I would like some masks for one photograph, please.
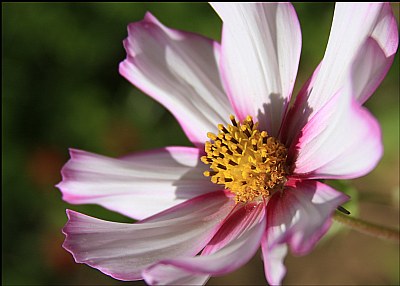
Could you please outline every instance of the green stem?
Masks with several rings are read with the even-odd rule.
[[[334,220],[347,226],[348,227],[358,231],[364,234],[384,239],[400,242],[400,234],[399,230],[381,226],[352,217],[344,214],[338,211],[336,211],[333,217]]]

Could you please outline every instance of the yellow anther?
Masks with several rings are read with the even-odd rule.
[[[246,118],[246,120],[248,123],[253,122],[252,117],[249,115],[247,115]]]
[[[214,141],[216,140],[217,136],[214,134],[210,132],[208,132],[207,135],[208,138]]]

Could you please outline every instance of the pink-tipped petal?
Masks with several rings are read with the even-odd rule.
[[[382,156],[383,150],[381,138],[381,131],[378,123],[374,117],[363,107],[358,104],[353,97],[350,90],[343,90],[335,95],[306,125],[302,130],[297,140],[294,140],[289,150],[289,160],[294,162],[294,169],[293,173],[297,176],[310,179],[319,178],[339,178],[343,179],[356,178],[364,175],[371,171],[376,165]]]
[[[248,114],[258,119],[261,128],[268,131],[272,136],[276,136],[279,130],[291,96],[297,72],[301,48],[301,31],[296,13],[292,5],[288,3],[224,3],[220,2],[211,4],[223,21],[223,27],[221,57],[223,80],[232,104],[240,120],[243,120]]]
[[[314,180],[305,180],[303,181],[290,179],[287,183],[283,191],[272,196],[267,205],[267,226],[266,239],[262,241],[268,244],[264,247],[266,250],[271,249],[284,243],[288,243],[296,254],[301,255],[307,254],[327,231],[331,223],[331,216],[337,207],[348,200],[348,196],[331,188],[329,186]],[[282,254],[284,250],[278,249],[279,253],[274,254]]]
[[[191,285],[196,286],[205,285],[210,278],[210,275],[202,274],[194,274],[183,271],[180,269],[173,266],[167,265],[163,265],[163,271],[157,271],[155,276],[153,271],[149,273],[146,271],[143,272],[143,277],[148,285],[156,286],[163,285],[168,285],[166,286],[173,285]]]
[[[133,84],[162,104],[176,117],[188,137],[195,145],[202,146],[207,139],[207,132],[217,131],[217,124],[226,122],[232,112],[229,101],[224,92],[220,78],[219,69],[219,45],[211,40],[191,33],[170,29],[161,24],[153,15],[147,13],[143,20],[129,25],[128,30],[128,38],[123,42],[128,56],[120,65],[120,73]]]
[[[264,264],[265,275],[270,285],[280,285],[286,273],[286,268],[283,262],[288,250],[287,243],[291,246],[292,251],[299,255],[303,255],[309,252],[326,232],[331,224],[330,216],[338,206],[348,200],[347,196],[337,191],[322,183],[315,181],[302,181],[290,179],[282,192],[274,194],[268,202],[267,207],[267,229],[261,241]]]
[[[201,253],[202,256],[211,254],[216,252],[227,245],[227,244],[236,239],[244,232],[251,228],[256,224],[258,224],[264,213],[264,205],[262,204],[249,203],[245,205],[236,205],[229,216],[225,219],[221,227]],[[158,271],[144,271],[144,277],[150,285],[204,285],[208,280],[210,276],[203,274],[196,274],[182,270],[183,269],[170,265],[164,265],[158,268]],[[204,284],[200,283],[204,279]]]
[[[217,185],[210,182],[202,173],[208,168],[200,162],[199,157],[201,152],[198,148],[182,147],[168,147],[139,153],[133,155],[117,159],[94,154],[88,152],[70,149],[71,158],[62,169],[63,181],[56,186],[62,191],[64,201],[74,204],[97,204],[135,219],[142,219],[194,197],[218,189]]]
[[[117,279],[126,281],[142,279],[142,271],[151,265],[165,259],[196,255],[208,242],[218,229],[221,222],[231,211],[234,205],[234,201],[225,196],[223,190],[203,195],[190,200],[140,222],[135,224],[109,222],[94,218],[69,210],[67,212],[69,219],[63,230],[66,237],[63,247],[73,254],[76,262],[87,264]]]
[[[349,197],[342,193],[337,191],[325,184],[315,181],[306,180],[302,181],[294,180],[290,180],[287,184],[285,189],[280,196],[273,196],[269,202],[267,207],[268,211],[267,215],[268,219],[268,223],[267,234],[276,232],[282,235],[280,237],[276,233],[271,236],[277,240],[270,242],[272,247],[283,242],[288,242],[294,252],[299,255],[307,254],[327,231],[331,223],[331,216],[337,207],[347,201]]]
[[[397,49],[398,35],[396,22],[389,3],[343,3],[336,4],[333,22],[329,39],[319,75],[309,99],[311,106],[317,111],[317,107],[321,107],[341,88],[346,81],[353,63],[363,46],[366,40],[370,37],[375,40],[382,50],[386,57],[392,57]],[[366,77],[369,77],[367,72]],[[359,95],[355,94],[356,98]]]
[[[372,94],[382,81],[391,65],[398,46],[398,31],[396,21],[389,3],[350,3],[345,2],[336,4],[333,22],[329,39],[325,54],[320,66],[318,73],[314,73],[313,85],[308,87],[309,93],[305,96],[297,97],[293,109],[290,122],[286,124],[285,128],[290,129],[286,137],[289,142],[295,138],[303,126],[322,108],[326,105],[339,90],[347,89],[348,84],[353,88],[353,95],[359,104],[365,102]]]
[[[151,284],[155,281],[159,281],[161,277],[169,278],[165,284],[175,284],[175,276],[179,277],[193,275],[222,275],[234,271],[246,263],[255,253],[259,247],[262,236],[265,231],[265,223],[264,204],[259,204],[253,208],[252,212],[257,213],[251,225],[245,231],[241,231],[235,239],[230,240],[226,245],[211,254],[203,255],[203,253],[199,256],[164,260],[152,266],[145,270],[143,275],[146,281]]]
[[[263,203],[250,202],[244,205],[237,204],[235,208],[230,215],[223,223],[221,227],[212,239],[203,250],[201,255],[209,255],[216,252],[224,247],[232,241],[238,238],[244,232],[251,228],[261,220],[263,216],[265,211],[264,209],[265,207]]]
[[[264,269],[265,275],[269,285],[280,285],[286,273],[286,268],[284,264],[284,260],[287,254],[288,248],[285,243],[276,245],[272,246],[274,247],[269,247],[268,242],[268,238],[265,234],[261,242],[263,259],[264,263]]]
[[[371,37],[366,40],[366,41],[360,50],[351,68],[351,74],[348,78],[347,84],[349,84],[353,90],[353,93],[361,105],[370,97],[380,84],[385,77],[394,60],[394,54],[389,57],[387,57],[377,41]]]

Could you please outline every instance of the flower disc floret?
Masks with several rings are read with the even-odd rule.
[[[287,153],[286,147],[276,138],[268,135],[266,131],[262,131],[258,130],[258,122],[254,123],[251,116],[247,116],[245,120],[241,123],[237,121],[232,114],[230,117],[232,124],[225,126],[221,124],[218,125],[219,133],[216,135],[210,132],[206,135],[212,140],[205,142],[205,149],[206,155],[201,158],[204,163],[210,165],[211,171],[205,171],[203,175],[211,177],[211,182],[223,185],[234,194],[236,203],[240,202],[244,203],[256,200],[260,200],[264,197],[270,196],[274,190],[281,188],[286,181],[287,169],[286,163]]]

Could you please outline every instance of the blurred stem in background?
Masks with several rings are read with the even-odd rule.
[[[393,241],[398,242],[400,241],[400,234],[399,230],[374,224],[345,214],[339,211],[336,211],[333,217],[335,221],[345,225],[350,228],[354,230],[358,231],[364,234],[379,238]]]

